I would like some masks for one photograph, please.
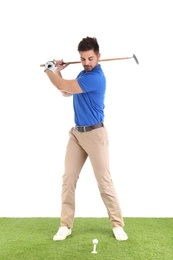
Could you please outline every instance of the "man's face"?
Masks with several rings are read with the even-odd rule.
[[[98,65],[98,61],[100,57],[100,53],[99,53],[96,55],[93,50],[88,50],[90,51],[81,51],[79,52],[80,56],[80,59],[82,64],[84,68],[87,72],[92,70],[94,67]]]

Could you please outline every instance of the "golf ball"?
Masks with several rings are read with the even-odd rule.
[[[98,244],[98,240],[97,239],[93,239],[93,244]]]

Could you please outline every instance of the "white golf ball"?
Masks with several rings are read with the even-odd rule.
[[[98,244],[98,240],[97,239],[93,239],[93,244]]]

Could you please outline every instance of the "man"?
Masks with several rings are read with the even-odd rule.
[[[82,39],[78,46],[78,50],[84,70],[79,73],[76,79],[70,80],[63,79],[60,72],[62,70],[70,64],[64,64],[62,60],[55,60],[52,62],[47,62],[44,70],[52,83],[57,89],[61,91],[64,96],[73,96],[74,117],[75,125],[70,131],[69,136],[65,159],[65,169],[63,177],[62,194],[62,205],[60,225],[58,232],[54,235],[53,240],[63,240],[71,234],[73,225],[75,210],[75,191],[80,172],[88,156],[89,157],[95,176],[102,199],[106,207],[114,235],[117,240],[127,240],[128,237],[123,228],[124,224],[122,214],[115,189],[111,177],[109,168],[108,139],[106,128],[104,124],[104,102],[106,87],[106,79],[99,62],[100,57],[99,46],[96,38],[88,37]]]

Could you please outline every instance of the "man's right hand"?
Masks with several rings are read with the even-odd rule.
[[[70,63],[64,63],[63,60],[54,60],[52,61],[56,64],[55,65],[58,69],[58,71],[60,71],[67,67]]]

